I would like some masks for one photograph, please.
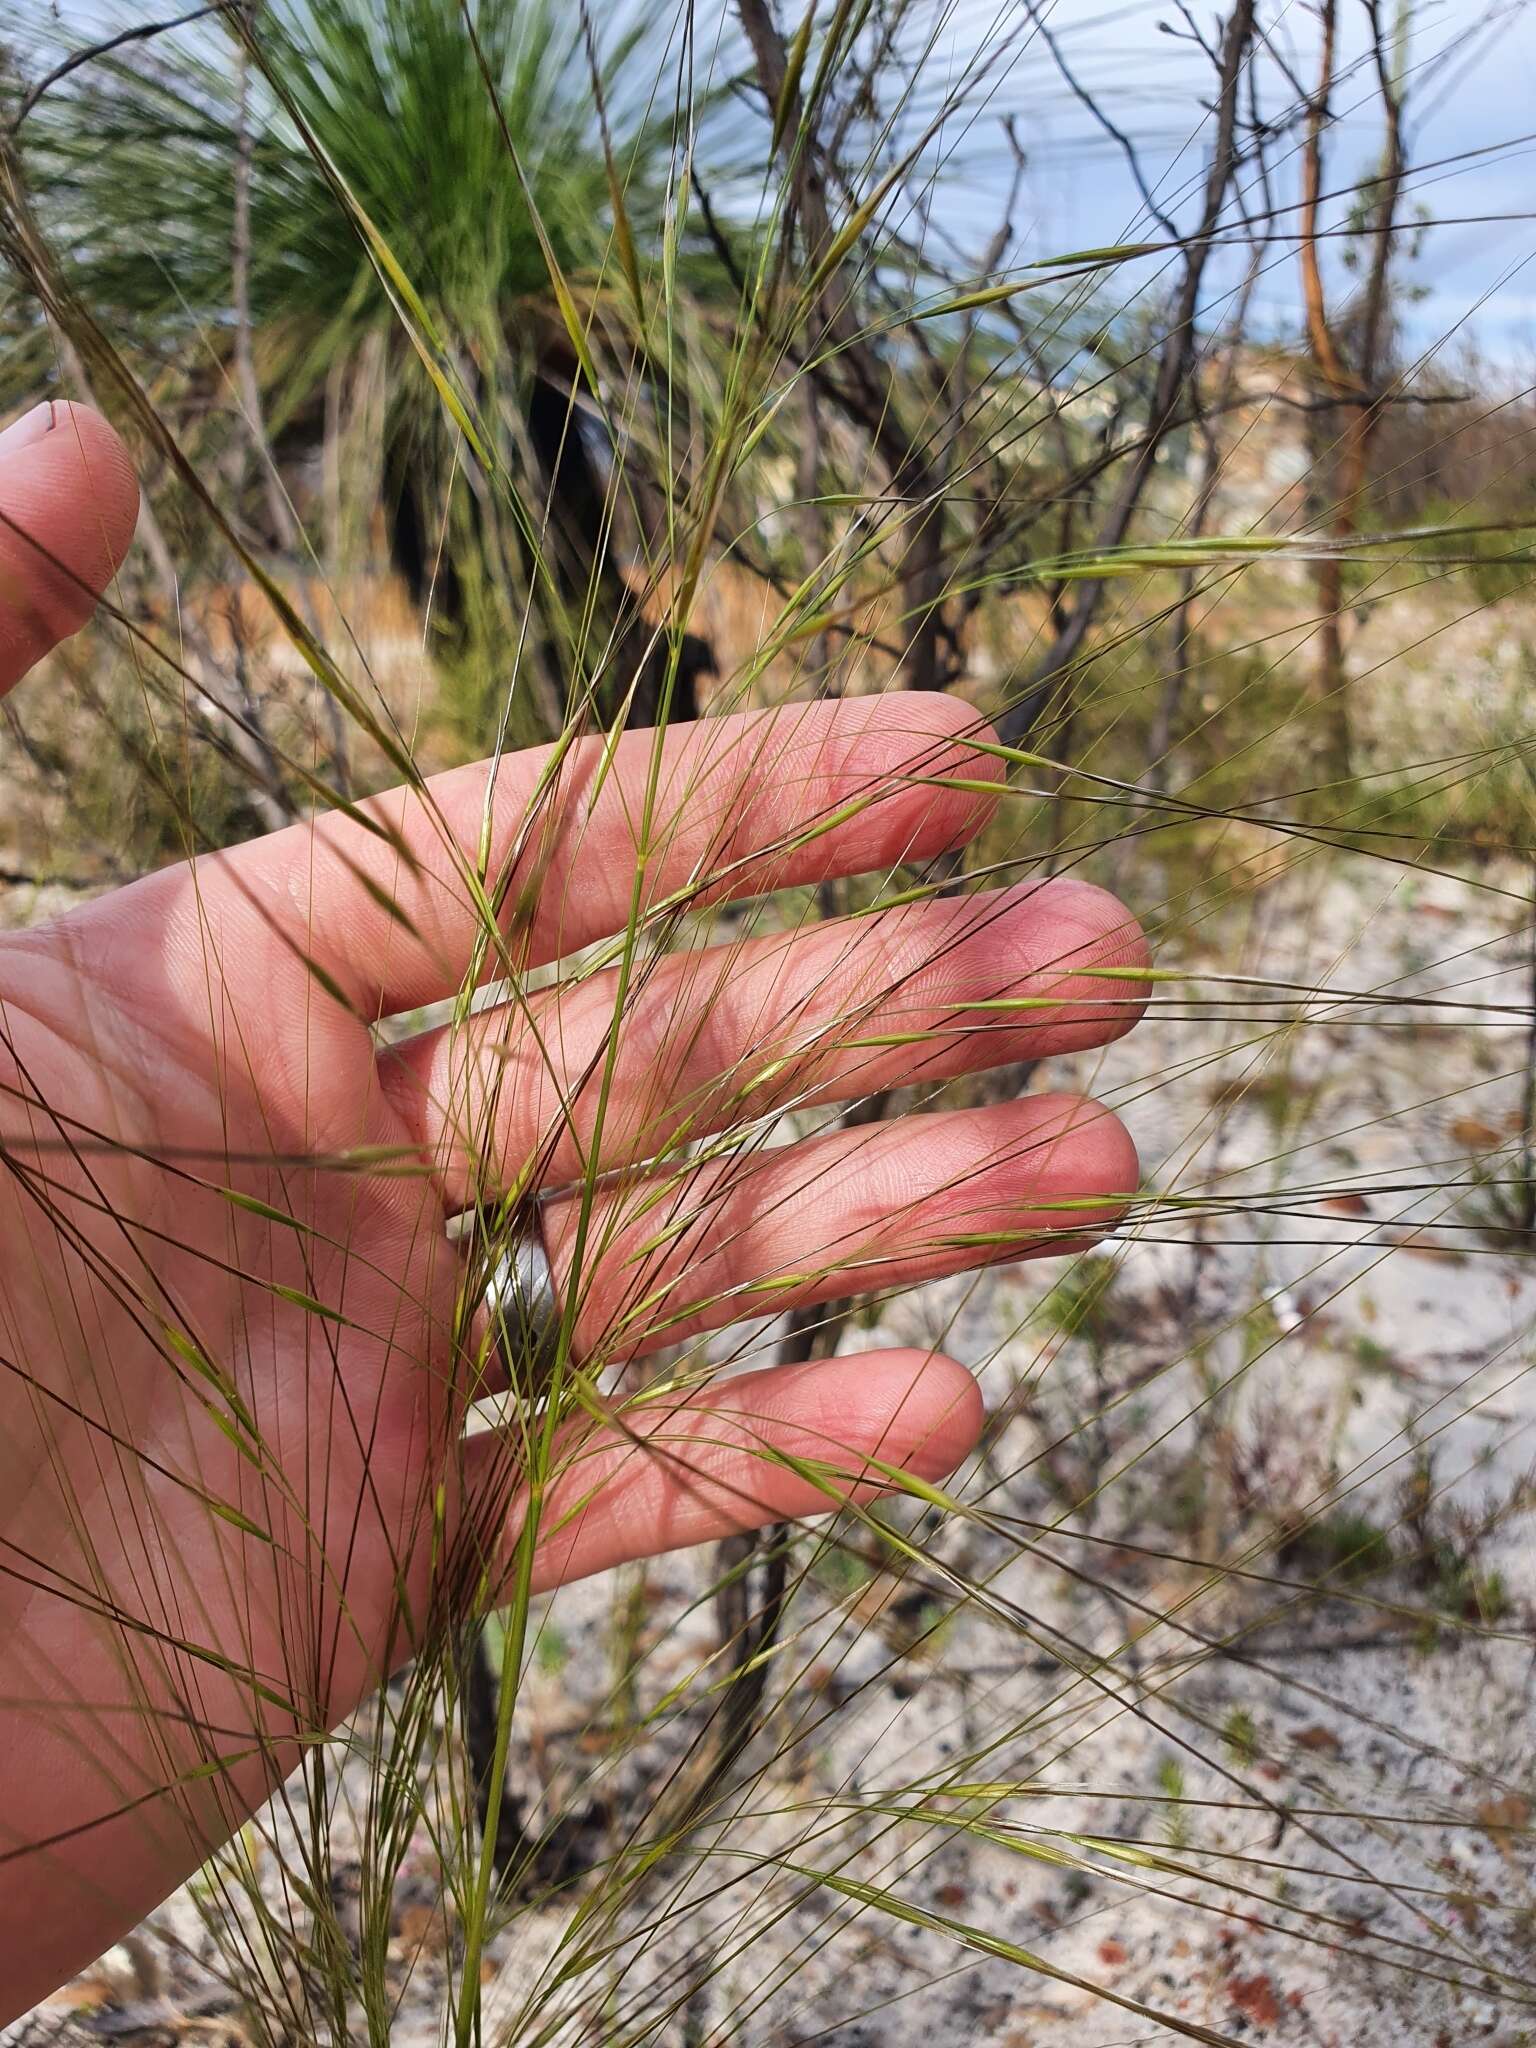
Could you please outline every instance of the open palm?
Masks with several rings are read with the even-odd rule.
[[[576,1357],[595,1369],[738,1319],[1074,1243],[1112,1219],[1136,1172],[1121,1126],[1090,1104],[1050,1097],[842,1130],[781,1147],[679,1148],[777,1112],[1108,1040],[1133,1021],[1136,1000],[1093,970],[1143,958],[1140,935],[1112,899],[1075,882],[909,904],[875,917],[613,965],[380,1049],[372,1023],[455,995],[484,967],[485,884],[518,967],[562,959],[648,916],[931,857],[962,845],[987,817],[994,766],[967,706],[905,695],[710,722],[670,732],[508,757],[145,879],[0,948],[0,1628],[9,1651],[0,1719],[0,1925],[27,1915],[39,1939],[0,1966],[0,2018],[36,1998],[166,1893],[260,1802],[308,1736],[347,1715],[456,1601],[495,1588],[523,1518],[514,1449],[500,1433],[463,1433],[485,1353],[446,1220],[475,1201],[532,1182]],[[570,1433],[580,1450],[541,1507],[537,1585],[828,1505],[876,1461],[937,1477],[966,1455],[981,1424],[975,1383],[950,1359],[898,1351],[741,1375]],[[0,689],[78,622],[128,545],[137,497],[125,454],[94,414],[61,405],[0,436]]]

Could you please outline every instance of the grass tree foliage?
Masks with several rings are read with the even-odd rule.
[[[1089,2024],[1227,2044],[1288,2025],[1353,1971],[1387,2040],[1476,1992],[1514,2040],[1530,2025],[1530,1718],[1496,1751],[1423,1706],[1460,1659],[1508,1703],[1536,1597],[1517,1560],[1527,1521],[1533,1154],[1528,446],[1536,414],[1513,382],[1407,341],[1410,244],[1426,238],[1403,109],[1445,88],[1501,12],[1329,7],[1303,63],[1267,0],[1178,15],[1205,68],[1188,151],[1154,180],[1109,83],[1044,4],[982,13],[915,0],[591,7],[554,0],[240,0],[129,40],[44,48],[35,9],[8,15],[0,105],[1,405],[57,389],[93,396],[129,434],[148,482],[148,523],[101,631],[9,733],[34,883],[97,882],[462,758],[693,713],[857,690],[952,691],[992,720],[1007,781],[996,821],[970,855],[716,915],[706,875],[564,972],[572,992],[617,969],[611,1044],[641,1015],[658,953],[763,938],[1045,873],[1118,886],[1157,942],[1144,1056],[1112,1055],[1097,1082],[1146,1134],[1147,1181],[1114,1242],[1052,1278],[865,1293],[629,1365],[621,1326],[508,1412],[535,1499],[559,1466],[562,1423],[706,1380],[749,1354],[810,1359],[895,1328],[982,1366],[991,1414],[978,1458],[950,1483],[724,1547],[707,1562],[482,1616],[475,1596],[411,1666],[191,1887],[154,1992],[197,1950],[251,2041],[386,2039],[408,2009],[457,2042],[736,2043],[877,2038],[920,1987],[870,1958],[913,1942],[943,2030]],[[1127,162],[1144,204],[1114,246],[1075,251],[1027,242],[1032,92],[1079,111]],[[656,1171],[757,1154],[771,1139],[1030,1091],[1031,1061],[985,1080],[867,1092],[846,1110],[792,1094],[709,1123],[658,1100]],[[357,596],[393,572],[407,590],[427,681],[411,715],[371,671]],[[1404,1269],[1464,1295],[1465,1351],[1426,1366],[1385,1308]],[[531,988],[484,877],[484,929],[466,986],[437,1020],[469,1031],[477,983]],[[1330,126],[1344,108],[1382,133],[1380,166],[1330,184]],[[279,692],[228,612],[295,651],[301,684]],[[1341,1667],[1391,1657],[1403,1711]],[[468,1229],[493,1258],[512,1208],[487,1199]],[[987,2022],[963,2004],[967,1968],[1003,2003]],[[1515,1448],[1491,1450],[1474,1425],[1493,1401]]]
[[[392,550],[419,601],[480,650],[516,640],[532,593],[548,645],[542,723],[555,725],[602,657],[579,613],[611,546],[601,518],[601,423],[569,411],[582,357],[566,314],[632,360],[635,307],[612,287],[616,210],[648,244],[660,233],[672,174],[676,109],[658,96],[653,22],[641,8],[616,26],[546,0],[506,0],[477,10],[471,34],[457,11],[431,0],[323,0],[311,7],[250,9],[175,46],[137,42],[74,74],[65,93],[29,109],[17,145],[74,293],[155,372],[157,403],[176,411],[214,455],[221,437],[239,446],[259,424],[235,375],[243,328],[258,368],[261,440],[250,466],[252,486],[316,454],[349,477],[347,514],[363,531],[326,537],[329,552],[365,549],[382,512]],[[427,322],[446,378],[486,439],[477,453],[417,368]],[[253,539],[302,557],[320,541],[271,508],[269,488],[252,507]],[[16,348],[8,374],[13,395],[33,378],[49,344],[24,305],[17,316],[32,346]]]

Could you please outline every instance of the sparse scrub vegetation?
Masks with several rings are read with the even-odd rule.
[[[463,862],[474,940],[464,973],[357,1016],[384,1050],[439,1033],[434,1103],[466,1158],[462,1250],[479,1289],[543,1189],[574,1218],[555,1353],[497,1368],[469,1278],[451,1310],[478,1431],[516,1449],[490,1493],[516,1569],[443,1538],[425,1623],[340,1729],[311,1716],[280,1789],[141,1928],[4,2036],[15,2048],[192,2038],[242,2048],[356,2041],[483,2048],[850,2048],[911,2042],[1512,2043],[1534,2031],[1536,1020],[1535,401],[1519,355],[1483,316],[1530,237],[1512,202],[1445,283],[1460,171],[1521,160],[1502,131],[1435,155],[1433,115],[1536,24],[1524,2],[1178,6],[1126,56],[1114,13],[1028,0],[993,13],[923,1],[235,0],[150,21],[12,0],[0,21],[0,421],[47,397],[97,405],[125,436],[144,485],[139,538],[96,617],[0,709],[0,926],[24,932],[124,881],[535,743],[595,764],[591,791],[540,785],[516,838],[537,853],[599,796],[621,740],[644,763],[633,856],[587,884],[622,907],[552,959],[530,942],[554,868]],[[684,1404],[765,1364],[797,1371],[894,1352],[956,1357],[978,1377],[986,1418],[959,1468],[933,1479],[858,1443],[854,1373],[815,1453],[748,1452],[820,1508],[546,1588],[535,1546],[581,1539],[583,1434],[599,1422],[676,1484],[666,1511],[691,1530]],[[976,748],[960,772],[936,741],[906,782],[979,811],[973,839],[850,875],[816,853],[865,799],[798,827],[758,873],[668,805],[661,749],[682,725],[869,699]],[[920,1204],[898,1119],[1030,1114],[1083,1095],[1122,1117],[1141,1155],[1135,1185],[1049,1195],[1021,1264],[1018,1217],[919,1129],[942,1208],[917,1273],[879,1234]],[[792,1269],[678,1296],[667,1258],[751,1235],[728,1196],[802,1146],[881,1161],[870,1211],[785,1177],[773,1210],[804,1219]],[[934,1011],[946,959],[1013,943],[988,892],[1052,883],[1069,936],[954,1015]],[[1052,233],[1041,168],[1066,117],[1127,182],[1124,230],[1088,249]],[[123,1279],[169,1371],[225,1394],[234,1365]],[[811,775],[790,725],[764,723],[755,773],[771,792]],[[416,940],[413,875],[379,888],[381,958]],[[267,1302],[331,1345],[340,1313],[294,1283]],[[387,1188],[426,1169],[360,1144],[339,1165]],[[236,1407],[217,1426],[257,1473],[272,1450]],[[1100,909],[1104,889],[1135,911],[1153,962]],[[1148,135],[1165,50],[1185,85]],[[626,1106],[612,1078],[626,1048],[647,1082]],[[269,1180],[241,1214],[283,1228]]]

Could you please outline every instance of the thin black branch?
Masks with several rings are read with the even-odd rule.
[[[97,60],[128,44],[144,41],[215,15],[230,12],[243,4],[243,0],[211,0],[211,4],[205,4],[177,17],[138,25],[74,52],[28,90],[11,124],[13,137],[43,97],[65,78],[86,64]]]
[[[1112,119],[1096,97],[1084,87],[1070,66],[1055,35],[1044,18],[1038,0],[1025,0],[1028,15],[1036,31],[1045,43],[1065,83],[1098,124],[1120,148],[1145,207],[1170,239],[1177,240],[1177,231],[1171,219],[1158,204],[1143,171],[1135,143]]]
[[[1148,429],[1094,544],[1102,552],[1123,543],[1160,449],[1184,408],[1196,354],[1196,320],[1206,264],[1237,163],[1236,135],[1239,88],[1254,36],[1256,0],[1237,0],[1223,35],[1216,133],[1200,224],[1187,247],[1184,272],[1161,355]],[[1100,578],[1084,583],[1072,614],[1020,699],[1005,712],[998,725],[1005,742],[1013,745],[1027,735],[1080,653],[1105,595],[1106,581]]]

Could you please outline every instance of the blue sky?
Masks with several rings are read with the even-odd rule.
[[[1453,334],[1514,365],[1536,357],[1536,8],[1525,0],[1412,0],[1406,131],[1414,172],[1411,203],[1431,216],[1411,275],[1422,296],[1408,317],[1412,343],[1426,348]],[[957,61],[1008,34],[1016,38],[1005,70],[997,75],[987,117],[954,144],[952,218],[971,214],[970,238],[984,241],[1007,177],[999,117],[1012,113],[1029,159],[1017,221],[1024,257],[1155,234],[1121,153],[1068,88],[1042,40],[1029,32],[1023,0],[956,0],[948,20],[948,54]],[[1212,68],[1189,36],[1174,0],[1041,0],[1041,11],[1073,71],[1137,145],[1148,181],[1170,214],[1186,219],[1204,167]],[[1340,0],[1341,50],[1327,185],[1341,191],[1379,162],[1381,130],[1373,76],[1364,66],[1366,14],[1361,0]],[[1276,50],[1309,82],[1316,67],[1317,25],[1303,0],[1261,10],[1275,29]],[[1274,330],[1294,330],[1299,317],[1295,263],[1277,258],[1261,285],[1257,311]],[[1277,146],[1279,205],[1295,205],[1299,170],[1297,142]],[[1272,58],[1260,74],[1266,112],[1277,115],[1293,98]],[[1206,0],[1189,11],[1209,36],[1218,9]],[[1337,225],[1348,210],[1342,195],[1325,212]],[[1392,18],[1398,0],[1381,0],[1384,17]]]
[[[1408,145],[1415,165],[1410,199],[1438,221],[1423,237],[1412,279],[1423,295],[1408,315],[1411,342],[1427,349],[1450,335],[1519,370],[1536,357],[1536,0],[1408,0],[1412,28],[1408,67]],[[1000,123],[1009,114],[1029,154],[1012,261],[1155,235],[1119,149],[1074,97],[1030,21],[1028,0],[910,0],[909,42],[931,35],[918,97],[929,113],[979,50],[993,53],[983,89],[964,92],[970,125],[950,132],[936,219],[975,251],[986,244],[998,219],[1010,162]],[[1212,69],[1190,37],[1176,0],[1038,0],[1038,7],[1074,72],[1138,146],[1146,175],[1172,216],[1186,220],[1203,171]],[[1341,54],[1328,182],[1342,192],[1380,160],[1380,123],[1364,53],[1365,0],[1340,0]],[[36,65],[64,31],[88,35],[144,16],[144,0],[23,0],[37,27]],[[1261,0],[1261,19],[1272,28],[1276,51],[1306,80],[1315,73],[1317,26],[1309,0]],[[1278,254],[1265,274],[1255,311],[1274,332],[1295,332],[1300,321],[1295,264]],[[1299,177],[1295,138],[1277,148],[1277,204],[1294,207]],[[1263,103],[1272,116],[1294,98],[1273,56],[1260,69]],[[1217,0],[1189,0],[1191,16],[1208,36],[1218,16]],[[610,24],[652,0],[607,0]],[[730,20],[733,0],[692,0],[701,21],[719,7]],[[1127,293],[1151,275],[1146,265],[1120,274],[1116,286]],[[782,23],[799,20],[806,0],[777,0]],[[1217,263],[1213,273],[1216,298],[1236,267]],[[1341,221],[1348,203],[1342,196],[1324,214]],[[1403,0],[1379,0],[1389,19]]]

